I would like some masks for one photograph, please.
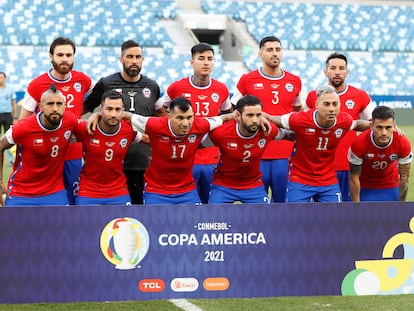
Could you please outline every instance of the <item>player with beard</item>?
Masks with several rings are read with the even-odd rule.
[[[8,130],[0,140],[0,153],[3,154],[4,150],[16,144],[17,145],[16,158],[13,169],[8,182],[6,206],[31,206],[54,205],[68,205],[68,200],[63,181],[63,173],[65,154],[71,141],[72,133],[78,123],[76,115],[69,111],[65,111],[65,96],[52,84],[40,97],[40,112],[19,121]],[[2,180],[0,184],[1,194],[7,193]],[[3,157],[0,157],[0,175],[2,177]]]
[[[372,126],[370,131],[366,131],[360,135],[356,137],[349,150],[348,159],[350,163],[350,189],[352,201],[405,201],[408,191],[411,164],[413,155],[411,145],[407,137],[400,132],[396,130],[395,115],[394,111],[390,108],[385,106],[377,106],[372,113]]]
[[[92,136],[88,133],[85,121],[80,122],[75,131],[76,140],[83,143],[84,155],[84,164],[80,176],[80,182],[79,193],[77,199],[77,205],[102,205],[115,204],[130,205],[131,201],[126,182],[126,178],[123,172],[123,162],[129,146],[133,142],[139,142],[143,134],[134,132],[130,124],[126,121],[122,120],[122,115],[124,111],[124,106],[123,99],[120,94],[112,90],[105,93],[102,97],[99,112],[100,118],[96,129]]]
[[[334,87],[340,98],[341,106],[340,110],[349,113],[355,121],[360,118],[370,120],[372,112],[376,106],[371,100],[368,94],[363,90],[352,86],[345,82],[349,72],[347,66],[347,58],[343,53],[334,52],[327,57],[324,72],[328,80],[328,85]],[[347,158],[348,150],[358,134],[354,131],[350,131],[341,141],[338,146],[335,153],[335,161],[338,179],[342,195],[343,201],[350,201],[350,180],[349,163]],[[316,96],[316,89],[308,93],[304,110],[315,108]]]
[[[87,75],[82,72],[72,70],[74,63],[74,58],[76,50],[76,46],[70,38],[58,37],[51,44],[49,50],[49,55],[52,67],[49,71],[39,76],[30,82],[27,89],[20,114],[20,119],[26,118],[38,111],[40,99],[43,92],[49,88],[52,83],[61,91],[66,98],[66,110],[73,112],[79,119],[81,116],[82,106],[85,95],[91,90],[92,81]],[[80,143],[74,143],[69,147],[65,157],[64,182],[70,204],[74,204],[78,190],[79,182],[79,176],[82,165],[82,149]]]
[[[208,138],[203,141],[203,146],[215,145],[219,147],[221,155],[221,160],[213,176],[213,180],[210,194],[209,203],[231,203],[238,201],[245,203],[271,203],[263,185],[262,176],[260,169],[260,161],[266,147],[270,141],[283,139],[288,131],[280,129],[270,122],[271,129],[266,133],[260,129],[262,114],[262,104],[257,96],[247,95],[240,98],[236,105],[236,120],[229,121],[209,134]]]
[[[122,71],[102,78],[95,85],[91,93],[86,99],[84,103],[84,112],[91,112],[100,105],[102,95],[107,91],[112,90],[116,90],[124,98],[125,111],[144,116],[157,116],[165,114],[162,100],[160,98],[160,88],[156,82],[141,74],[141,70],[144,59],[142,48],[138,43],[132,40],[126,40],[121,47],[121,55],[119,59],[122,66]],[[132,204],[142,204],[143,200],[142,196],[144,187],[144,181],[143,177],[149,162],[150,152],[150,147],[146,144],[140,143],[138,144],[131,144],[124,162],[124,172],[126,176],[128,188]]]
[[[366,120],[353,120],[352,116],[347,113],[340,111],[340,105],[339,97],[335,89],[331,86],[326,85],[317,89],[317,97],[316,108],[311,110],[291,113],[280,116],[271,116],[271,120],[278,126],[295,132],[294,151],[289,161],[289,179],[287,186],[286,202],[341,202],[341,194],[336,176],[336,168],[334,162],[335,151],[339,143],[349,130],[361,131],[370,128],[370,122]]]
[[[243,75],[240,79],[237,85],[237,89],[230,101],[235,105],[242,96],[248,94],[256,96],[260,99],[263,105],[263,111],[271,115],[282,115],[294,111],[299,111],[302,107],[300,98],[301,86],[301,81],[299,77],[281,68],[281,63],[283,56],[282,45],[280,39],[274,36],[266,36],[260,41],[258,55],[262,62],[262,67]],[[286,193],[286,185],[288,169],[288,159],[292,151],[293,145],[290,141],[283,140],[281,141],[271,141],[262,156],[261,167],[263,182],[267,191],[271,189],[273,202],[284,202]]]

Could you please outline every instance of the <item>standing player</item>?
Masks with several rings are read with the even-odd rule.
[[[275,139],[282,139],[286,132],[283,128],[279,130],[273,123],[270,123],[270,133],[266,133],[260,130],[262,115],[262,104],[257,97],[250,95],[245,95],[236,103],[236,120],[230,121],[210,133],[208,139],[202,144],[213,143],[219,147],[221,154],[221,160],[214,174],[213,179],[210,196],[209,203],[231,203],[238,201],[245,203],[270,203],[268,196],[264,188],[260,168],[260,160],[265,148],[269,142]]]
[[[160,115],[164,114],[163,104],[160,98],[160,88],[156,82],[141,74],[142,63],[144,59],[143,55],[142,48],[138,43],[132,40],[128,40],[122,43],[120,61],[122,65],[122,71],[102,78],[97,82],[93,89],[91,94],[87,97],[84,103],[84,112],[92,112],[100,103],[101,98],[104,93],[109,90],[115,90],[123,96],[126,111],[139,114],[145,116]],[[131,144],[126,155],[124,163],[124,172],[126,176],[129,193],[133,204],[142,204],[143,200],[142,196],[144,184],[143,176],[148,165],[150,154],[150,149],[149,145],[143,144]]]
[[[78,123],[77,117],[72,113],[65,110],[65,96],[53,84],[40,96],[40,112],[21,120],[11,127],[0,140],[0,153],[3,154],[4,150],[17,143],[16,160],[8,182],[6,206],[31,206],[54,205],[68,205],[68,200],[63,181],[63,171],[65,154],[70,143],[73,131]],[[2,181],[0,182],[1,195],[7,192]],[[0,167],[2,177],[3,161],[2,155]]]
[[[228,88],[222,83],[210,77],[214,66],[214,50],[208,43],[198,43],[191,48],[191,59],[190,63],[193,68],[193,75],[174,82],[168,88],[163,98],[164,104],[167,108],[172,99],[178,97],[182,97],[186,98],[191,102],[195,117],[207,117],[216,116],[223,113],[231,111],[232,107],[229,98],[229,93]],[[208,203],[209,192],[213,173],[219,159],[219,152],[217,147],[213,146],[197,150],[193,170],[193,175],[197,184],[197,189],[202,203]]]
[[[240,79],[237,85],[237,89],[231,100],[234,105],[244,95],[249,94],[257,96],[263,104],[263,111],[271,115],[280,115],[295,111],[299,111],[302,107],[300,99],[301,86],[301,82],[300,78],[284,70],[280,66],[283,57],[281,41],[277,37],[269,36],[264,38],[260,41],[258,54],[262,61],[262,67],[244,75]],[[271,141],[263,154],[261,164],[261,170],[266,191],[272,189],[272,202],[284,202],[285,200],[288,165],[288,159],[292,151],[293,146],[292,142],[284,140],[282,141]]]
[[[287,186],[286,202],[341,202],[341,195],[338,183],[334,161],[335,150],[340,141],[349,130],[363,130],[368,129],[370,125],[369,121],[363,120],[353,120],[349,114],[340,111],[340,104],[339,97],[334,88],[330,86],[323,86],[317,90],[317,96],[316,109],[310,110],[306,112],[296,112],[284,115],[280,117],[272,116],[271,120],[279,126],[295,132],[295,146],[289,164],[289,180]]]
[[[100,119],[93,135],[89,135],[85,121],[80,123],[75,130],[75,134],[77,141],[81,142],[83,146],[84,160],[84,165],[81,171],[79,191],[77,199],[77,205],[105,204],[117,204],[130,205],[131,201],[126,182],[126,178],[123,172],[123,162],[130,144],[135,141],[138,142],[141,138],[141,133],[136,134],[128,122],[121,120],[124,109],[124,105],[122,96],[114,90],[103,93],[100,109]]]
[[[341,53],[334,52],[327,57],[324,72],[328,80],[328,84],[336,89],[340,99],[341,105],[341,110],[350,114],[354,120],[361,119],[370,120],[372,112],[375,107],[368,94],[363,90],[352,86],[346,83],[346,77],[348,76],[347,57]],[[337,175],[342,195],[343,201],[350,201],[349,171],[349,163],[347,157],[348,150],[357,134],[355,131],[349,131],[341,141],[336,149],[335,160]],[[316,91],[314,90],[307,95],[305,110],[314,108],[316,100]]]
[[[377,106],[372,113],[372,129],[361,134],[354,141],[349,151],[348,157],[350,164],[350,189],[352,201],[405,201],[407,196],[411,163],[413,155],[409,140],[404,135],[396,133],[395,117],[394,112],[391,108],[384,106]]]
[[[74,42],[68,38],[58,37],[51,44],[49,50],[49,55],[53,68],[33,80],[29,83],[20,114],[20,119],[26,118],[37,111],[42,93],[53,83],[66,97],[66,110],[70,111],[80,118],[81,116],[83,102],[85,95],[90,91],[92,82],[88,76],[81,72],[73,70],[74,60],[76,49]],[[65,156],[64,180],[65,186],[70,204],[75,204],[79,183],[79,176],[82,165],[82,151],[80,143],[75,143],[70,146]]]

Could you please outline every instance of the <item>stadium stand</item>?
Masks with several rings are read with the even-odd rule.
[[[367,90],[370,94],[393,95],[412,95],[414,64],[414,11],[413,6],[303,3],[291,2],[269,2],[201,1],[201,7],[206,14],[225,14],[236,20],[245,22],[247,30],[256,41],[266,35],[272,34],[281,37],[285,51],[283,67],[302,78],[304,93],[326,82],[323,72],[325,58],[333,50],[344,51],[350,58],[350,82]],[[56,36],[67,36],[73,39],[78,47],[74,69],[84,71],[96,80],[117,70],[120,65],[118,60],[120,45],[125,39],[134,38],[143,45],[145,58],[143,73],[159,82],[162,93],[173,80],[191,74],[188,54],[179,54],[174,48],[175,44],[164,28],[161,19],[176,19],[179,8],[174,0],[143,1],[104,0],[100,1],[88,0],[61,1],[57,0],[2,0],[0,4],[0,69],[9,73],[9,83],[15,86],[17,90],[24,91],[27,84],[32,78],[50,68],[48,46]],[[227,62],[217,55],[216,66],[213,76],[227,85],[233,91],[238,79]],[[254,69],[261,64],[254,50],[243,55],[243,62],[248,70]]]

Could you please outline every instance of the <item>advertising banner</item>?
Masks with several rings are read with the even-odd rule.
[[[394,294],[414,292],[413,270],[414,250],[414,203],[394,203],[289,204],[234,204],[193,206],[188,205],[93,206],[0,208],[0,303],[144,300],[156,299],[290,296],[329,295]]]

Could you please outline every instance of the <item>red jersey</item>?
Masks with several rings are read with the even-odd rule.
[[[122,196],[128,194],[128,189],[126,183],[126,178],[123,172],[123,162],[129,146],[135,140],[136,134],[129,123],[125,121],[121,121],[119,129],[114,133],[106,133],[98,127],[92,136],[88,134],[85,120],[75,128],[75,134],[77,141],[82,143],[84,158],[84,164],[80,176],[79,195],[91,198],[104,198]]]
[[[10,128],[6,134],[8,141],[13,144],[17,144],[15,165],[9,179],[8,187],[8,191],[11,196],[15,195],[25,197],[49,195],[59,191],[64,190],[63,175],[64,157],[70,143],[73,131],[78,123],[77,117],[72,112],[65,112],[59,126],[55,129],[51,130],[44,128],[40,121],[40,117],[41,111],[37,114],[21,120]]]
[[[219,115],[220,112],[230,110],[231,108],[231,103],[229,99],[229,92],[226,85],[214,79],[210,79],[210,83],[205,86],[198,86],[193,83],[191,77],[187,77],[180,80],[176,81],[169,86],[163,97],[164,105],[168,107],[171,100],[177,97],[182,97],[186,98],[191,102],[195,117],[211,117]],[[218,147],[213,146],[197,150],[195,158],[195,164],[217,164],[220,158]]]
[[[235,189],[248,189],[263,186],[262,178],[262,174],[260,170],[260,161],[263,153],[268,143],[276,138],[280,140],[279,136],[283,136],[282,132],[271,122],[272,129],[270,135],[265,135],[264,131],[259,131],[250,137],[242,136],[239,131],[238,123],[234,120],[226,123],[222,126],[216,129],[210,133],[210,138],[213,143],[218,146],[221,152],[221,160],[213,176],[213,184]]]
[[[388,145],[382,147],[377,145],[374,140],[372,130],[366,131],[357,137],[350,148],[348,158],[350,163],[361,166],[360,182],[361,188],[376,189],[393,188],[399,186],[400,180],[398,169],[398,164],[404,164],[411,163],[412,159],[412,152],[410,143],[406,136],[401,136],[395,131]]]
[[[145,173],[146,189],[147,192],[155,192],[159,194],[177,194],[186,192],[196,189],[196,184],[192,175],[192,170],[196,151],[199,146],[204,135],[223,123],[221,117],[211,118],[195,118],[190,132],[184,136],[176,136],[171,129],[168,117],[145,117],[138,115],[132,115],[132,122],[133,128],[146,133],[150,139],[150,144],[152,152],[151,161]]]
[[[290,181],[313,186],[327,186],[337,183],[336,168],[334,161],[335,150],[340,141],[353,126],[353,118],[348,114],[340,111],[334,125],[328,128],[319,126],[316,120],[316,110],[308,110],[310,111],[293,113],[282,116],[282,123],[284,128],[295,131],[295,144],[289,164],[289,179]]]
[[[263,105],[263,111],[269,114],[279,116],[294,111],[296,98],[300,96],[302,83],[299,77],[286,71],[282,71],[282,75],[278,77],[273,77],[265,75],[260,69],[242,75],[237,85],[237,89],[232,99],[232,103],[236,104],[241,97],[248,94],[253,95],[259,98]],[[271,141],[263,154],[262,159],[284,159],[290,156],[293,146],[292,141],[283,140],[278,141]]]
[[[347,84],[345,90],[338,94],[341,102],[340,110],[349,113],[353,118],[355,120],[362,118],[367,120],[371,120],[372,111],[376,106],[371,100],[368,94],[364,91]],[[347,158],[348,150],[357,135],[357,131],[349,131],[341,141],[338,146],[335,153],[335,163],[338,171],[349,171],[349,163]],[[315,108],[315,105],[317,98],[315,89],[308,94],[306,101],[306,106],[311,109]]]
[[[42,93],[48,89],[52,83],[55,84],[56,88],[61,91],[66,98],[66,106],[65,110],[74,113],[79,119],[81,116],[85,94],[91,89],[91,80],[87,75],[82,72],[72,70],[66,80],[59,80],[52,76],[51,70],[34,79],[29,83],[22,107],[29,111],[33,112],[37,111],[40,101]],[[81,144],[71,144],[65,158],[67,160],[80,159],[82,156]]]

